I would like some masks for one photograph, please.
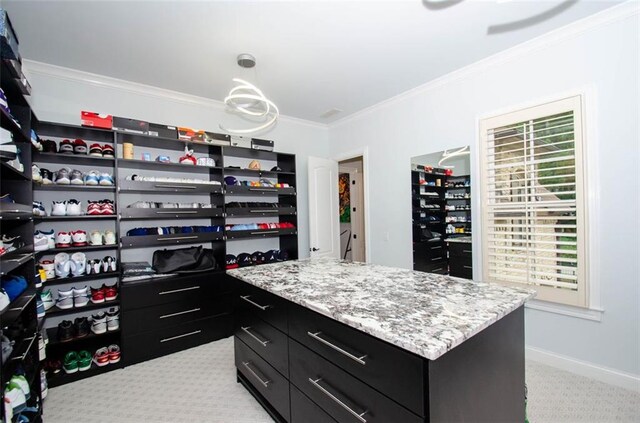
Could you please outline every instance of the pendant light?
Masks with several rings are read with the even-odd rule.
[[[457,150],[452,151],[446,150],[443,152],[442,157],[438,162],[438,166],[442,167],[442,163],[443,163],[447,160],[451,159],[455,157],[466,155],[470,154],[469,146],[465,146]],[[443,166],[446,168],[451,168],[454,166]]]

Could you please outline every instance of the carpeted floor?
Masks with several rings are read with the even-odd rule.
[[[150,422],[253,423],[272,422],[270,417],[244,388],[236,382],[233,354],[233,339],[228,338],[175,354],[49,390],[44,406],[46,423],[129,423]],[[527,362],[526,375],[529,394],[528,416],[531,423],[561,423],[640,422],[640,394],[562,371],[534,362]]]

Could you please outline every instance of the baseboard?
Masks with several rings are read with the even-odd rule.
[[[575,359],[533,347],[525,347],[526,359],[534,361],[596,380],[640,393],[640,375],[635,375],[604,367],[595,365],[591,363]]]

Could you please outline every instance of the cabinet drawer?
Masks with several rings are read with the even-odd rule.
[[[235,360],[235,364],[237,368],[251,384],[269,403],[279,413],[284,417],[286,421],[290,421],[289,392],[289,381],[285,378],[251,349],[236,337],[234,340]]]
[[[200,299],[185,301],[178,301],[171,303],[125,311],[122,315],[122,323],[128,335],[131,335],[151,330],[155,330],[195,320],[226,314],[231,314],[233,311],[233,298],[232,294],[226,294],[219,297],[212,301],[207,299]]]
[[[414,256],[423,260],[427,262],[435,258],[442,258],[446,257],[447,248],[444,242],[415,242],[414,245]]]
[[[290,384],[291,417],[291,423],[336,423],[336,421],[292,384]]]
[[[212,300],[221,293],[230,292],[230,285],[224,274],[207,272],[202,274],[171,277],[164,279],[158,279],[149,281],[129,282],[122,283],[122,308],[126,310],[182,301],[198,300]]]
[[[124,336],[123,341],[123,359],[127,365],[162,356],[230,336],[233,332],[233,318],[231,314],[193,321],[157,330],[140,333],[134,336]]]
[[[290,336],[310,349],[348,372],[419,415],[424,415],[424,407],[423,359],[345,325],[293,304],[290,308]],[[290,354],[293,355],[290,342]]]
[[[238,314],[235,335],[243,341],[271,365],[288,378],[289,373],[288,364],[288,346],[287,335],[272,326],[251,313],[245,311]]]
[[[424,420],[333,364],[293,340],[290,340],[290,366],[291,382],[338,422],[360,422],[365,423],[388,422],[416,423]],[[394,379],[395,384],[401,385],[405,383],[401,375],[397,375]]]
[[[450,257],[465,257],[472,258],[472,243],[463,243],[449,242],[449,253]]]
[[[287,301],[263,290],[241,281],[237,281],[237,305],[239,310],[247,310],[259,317],[263,320],[271,324],[284,333],[288,333],[287,314]]]

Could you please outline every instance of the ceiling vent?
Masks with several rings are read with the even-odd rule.
[[[328,110],[319,116],[322,118],[324,118],[326,119],[338,114],[344,111],[344,110],[337,108],[333,108]]]

